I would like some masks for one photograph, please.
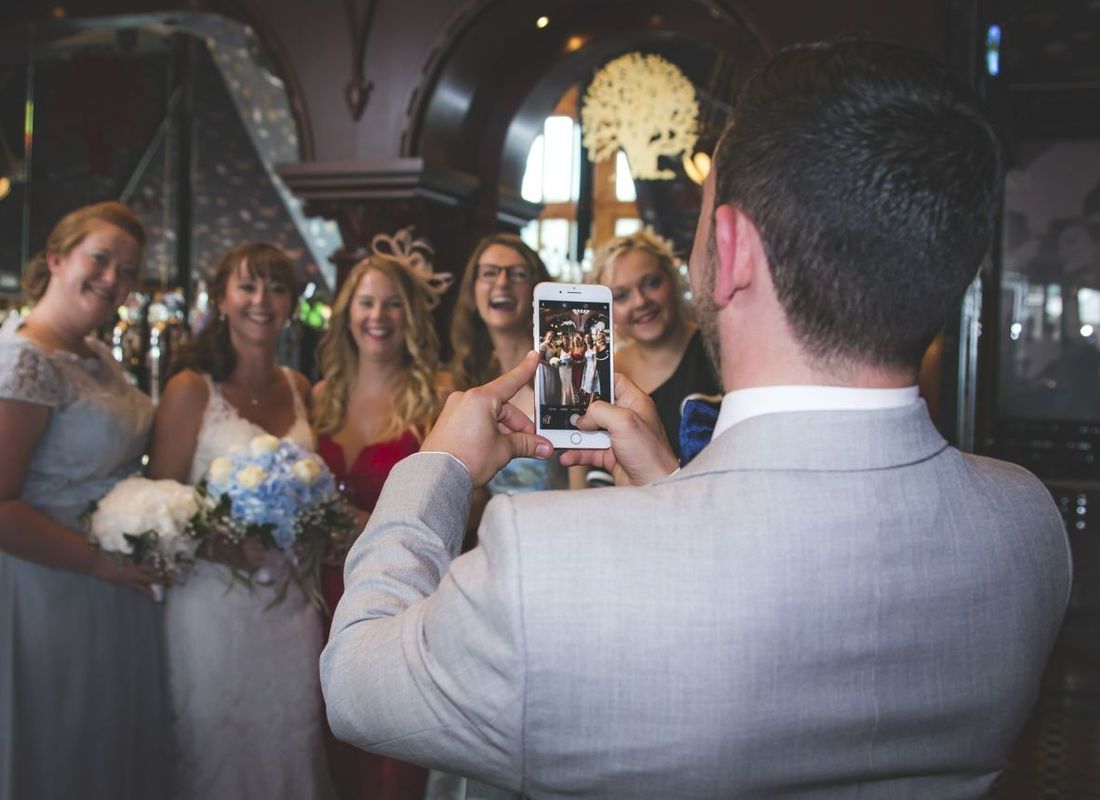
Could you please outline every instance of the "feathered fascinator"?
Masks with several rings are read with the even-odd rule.
[[[389,257],[401,264],[423,290],[429,308],[434,309],[439,303],[443,294],[449,289],[455,279],[451,273],[433,273],[432,260],[434,250],[425,238],[413,238],[411,225],[398,231],[394,235],[378,234],[371,239],[371,254]]]

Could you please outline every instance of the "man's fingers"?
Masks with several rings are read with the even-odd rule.
[[[615,373],[615,405],[622,408],[633,410],[645,419],[655,421],[660,420],[653,399],[622,373]]]
[[[511,449],[513,458],[521,457],[547,459],[553,454],[553,445],[546,439],[531,433],[521,433],[517,432],[509,434],[505,438]]]
[[[631,413],[628,409],[621,408],[601,400],[597,400],[590,404],[584,415],[579,418],[576,423],[577,428],[584,431],[591,431],[602,430],[614,431],[623,415]]]
[[[483,386],[470,391],[477,392],[486,392],[503,404],[509,400],[533,379],[539,362],[539,354],[533,350],[528,352],[516,367]]]
[[[614,452],[609,449],[577,449],[563,451],[560,457],[561,464],[566,467],[581,466],[591,466],[611,471],[615,465]]]
[[[502,432],[508,433],[511,432],[534,434],[535,430],[535,424],[529,417],[516,407],[510,403],[506,403],[501,407],[498,417],[498,425],[503,426]]]

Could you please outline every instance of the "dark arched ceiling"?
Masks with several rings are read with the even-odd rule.
[[[584,80],[611,57],[636,48],[658,53],[671,48],[681,52],[677,62],[697,86],[707,86],[718,67],[738,77],[766,55],[766,46],[743,18],[717,3],[691,0],[671,4],[665,0],[558,0],[536,4],[491,0],[473,4],[438,46],[411,105],[401,154],[477,176],[482,185],[497,183],[504,187],[519,187],[530,144],[565,89]],[[535,20],[545,14],[551,21],[543,30],[536,27]]]

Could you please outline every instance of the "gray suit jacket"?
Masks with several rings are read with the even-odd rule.
[[[487,507],[477,548],[458,559],[471,483],[462,465],[442,454],[415,455],[394,468],[368,526],[348,557],[346,585],[320,665],[330,721],[337,735],[370,750],[464,774],[530,797],[710,798],[744,797],[945,798],[980,796],[996,775],[1036,696],[1040,675],[1067,606],[1071,573],[1066,534],[1047,490],[1018,466],[963,454],[945,445],[920,403],[902,409],[773,414],[744,421],[714,440],[688,467],[654,486],[497,497]]]

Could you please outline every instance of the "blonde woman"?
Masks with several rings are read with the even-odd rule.
[[[314,407],[313,420],[318,437],[318,454],[324,459],[365,524],[392,466],[418,449],[440,406],[433,383],[438,366],[438,340],[432,324],[429,294],[409,267],[397,259],[376,253],[353,267],[336,297],[328,329],[318,348],[323,379],[313,388]],[[426,769],[361,751],[329,737],[329,763],[342,798],[384,798],[418,800],[424,795],[428,776]],[[333,610],[342,593],[342,564],[338,561],[323,567],[323,590],[328,607]]]
[[[679,424],[682,400],[689,394],[721,395],[721,388],[705,351],[701,334],[690,319],[673,253],[666,243],[650,232],[641,231],[625,236],[615,237],[604,245],[595,256],[590,281],[607,285],[612,291],[617,336],[629,340],[615,352],[616,367],[653,398],[670,443],[679,457]]]

